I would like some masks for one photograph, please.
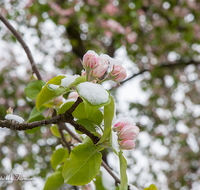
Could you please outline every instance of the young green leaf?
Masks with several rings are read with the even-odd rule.
[[[98,143],[98,144],[104,142],[106,139],[110,137],[112,122],[114,115],[115,110],[115,106],[113,98],[110,96],[111,98],[109,99],[111,99],[110,103],[104,106],[104,130],[103,135]]]
[[[43,86],[45,85],[45,82],[42,80],[36,80],[38,81],[33,81],[28,84],[28,86],[26,86],[24,90],[25,90],[25,93],[28,98],[32,99],[36,99]]]
[[[79,104],[75,110],[72,115],[77,119],[87,119],[91,121],[95,124],[99,126],[103,119],[103,115],[99,109],[95,110],[97,111],[92,114],[93,115],[88,116],[85,111],[84,103],[83,102]]]
[[[101,159],[102,155],[98,151],[103,148],[102,147],[93,145],[91,140],[90,139],[90,143],[86,142],[74,148],[71,153],[70,156],[65,163],[63,170],[63,176],[66,184],[67,183],[73,185],[79,186],[80,185],[84,185],[88,183],[98,174],[101,164]]]
[[[31,122],[34,121],[34,118],[40,115],[45,111],[46,107],[42,106],[39,111],[37,110],[36,105],[32,110],[29,117],[27,121],[28,123],[31,119]]]
[[[97,180],[94,181],[96,188],[96,190],[106,190],[108,189],[104,188],[102,181],[102,175],[101,177],[102,173],[100,172],[98,173],[101,173],[97,175],[95,179]]]
[[[76,78],[74,82],[73,82],[67,87],[70,88],[81,83],[86,81],[86,77],[85,76],[81,76],[77,78]]]
[[[28,134],[32,134],[39,130],[41,127],[36,127],[32,129],[28,129],[24,131]]]
[[[87,115],[85,111],[84,103],[82,101],[76,108],[74,112],[72,113],[73,117],[75,117],[77,119],[83,119],[87,118]]]
[[[98,109],[95,113],[88,117],[88,120],[92,121],[93,123],[99,126],[100,126],[101,123],[103,119],[103,115],[101,111]]]
[[[60,149],[55,150],[51,157],[51,164],[53,169],[56,170],[56,167],[60,164],[66,161],[66,160],[69,156],[69,153],[67,149],[63,148],[58,148]]]
[[[77,120],[76,122],[81,125],[85,127],[85,128],[91,132],[96,132],[95,126],[94,125],[90,120],[84,119],[79,119],[81,120]]]
[[[109,95],[109,100],[105,103],[104,103],[97,105],[93,105],[90,103],[85,99],[81,97],[82,98],[84,103],[85,109],[87,116],[88,117],[90,117],[94,113],[100,108],[110,103],[110,97]]]
[[[50,127],[50,129],[53,135],[60,138],[61,137],[59,132],[58,129],[57,125],[54,125]]]
[[[63,92],[60,94],[55,93],[55,91],[49,89],[48,86],[49,84],[60,85],[62,79],[66,77],[64,75],[61,75],[57,76],[48,81],[45,86],[44,86],[40,92],[37,97],[36,104],[37,109],[39,110],[41,106],[49,102],[55,98],[61,95],[63,95],[61,94],[65,92]],[[66,92],[69,90],[64,91]]]
[[[128,186],[127,183],[128,183],[126,171],[127,167],[127,162],[123,155],[123,153],[120,149],[119,155],[120,167],[120,175],[121,179],[120,190],[127,190]]]
[[[156,186],[153,184],[152,184],[148,187],[143,189],[146,190],[157,190]]]
[[[31,122],[44,120],[46,118],[42,115],[37,115],[37,116],[33,118],[28,120],[28,123],[32,123]],[[32,129],[27,129],[25,132],[28,134],[32,134],[39,130],[41,126],[37,127],[36,127]]]
[[[64,180],[62,175],[62,171],[58,171],[60,170],[56,171],[49,177],[48,178],[43,189],[44,190],[56,190],[64,184]]]
[[[79,95],[83,100],[85,108],[85,109],[87,116],[89,116],[96,112],[96,110],[108,104],[109,104],[110,100],[110,96],[109,92],[105,90],[102,86],[98,84],[94,84],[89,82],[85,82],[78,85],[76,85],[77,91]],[[97,90],[93,90],[94,87]]]
[[[57,114],[62,114],[66,112],[74,103],[76,101],[69,101],[71,102],[67,102],[62,105],[58,111]]]

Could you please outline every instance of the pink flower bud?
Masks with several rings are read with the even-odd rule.
[[[139,131],[140,131],[138,127],[133,125],[126,125],[120,130],[119,135],[119,139],[130,140],[134,140],[138,137]]]
[[[124,126],[129,125],[134,125],[135,127],[135,123],[131,118],[125,117],[123,118],[121,118],[120,121],[119,121],[114,125],[113,130],[115,132],[119,132]]]
[[[60,96],[55,98],[53,102],[54,102],[55,105],[57,105],[62,102],[63,96],[63,95]]]
[[[77,92],[72,92],[68,95],[68,99],[72,98],[77,99],[79,96]]]
[[[124,127],[124,123],[122,122],[118,122],[114,125],[113,130],[114,132],[118,132]]]
[[[99,78],[104,75],[108,68],[108,60],[104,58],[100,57],[99,58],[99,66],[97,66],[93,71],[92,69],[91,75],[92,75],[97,78]]]
[[[111,74],[114,81],[118,81],[119,82],[125,79],[127,75],[126,70],[123,66],[119,65],[113,65],[113,71],[109,73]]]
[[[98,53],[97,55],[94,51],[91,50],[87,51],[87,52],[83,57],[83,61],[82,63],[84,67],[85,68],[93,69],[96,68],[99,64],[99,58]]]
[[[84,70],[81,72],[81,76],[86,76],[86,72]]]
[[[134,148],[135,146],[135,144],[133,140],[124,140],[119,143],[121,148],[124,149],[129,150]]]

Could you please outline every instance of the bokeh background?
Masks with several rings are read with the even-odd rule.
[[[128,77],[120,86],[115,83],[107,82],[102,85],[110,90],[117,103],[117,117],[129,116],[133,118],[141,130],[134,150],[124,152],[128,162],[128,181],[141,189],[153,183],[161,190],[200,190],[200,154],[199,150],[200,142],[200,78],[200,2],[196,0],[145,0],[141,1],[125,0],[56,0],[0,0],[0,11],[21,35],[31,50],[38,67],[45,81],[59,74],[81,74],[82,67],[80,61],[87,50],[93,50],[98,53],[105,53],[124,62],[123,66],[127,69]],[[37,180],[31,182],[19,182],[0,181],[0,190],[42,189],[46,178],[53,171],[50,164],[50,156],[61,140],[52,135],[49,127],[43,127],[33,134],[0,128],[0,176],[19,173],[26,177],[33,177]],[[32,73],[30,64],[21,46],[7,28],[0,21],[0,119],[3,120],[9,107],[14,108],[14,112],[27,120],[35,103],[25,97],[24,89],[31,79]],[[119,172],[118,161],[113,152],[109,150],[104,153],[104,158],[114,171]],[[104,183],[104,188],[110,190],[115,189],[112,185]]]

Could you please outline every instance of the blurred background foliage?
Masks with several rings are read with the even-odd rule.
[[[128,70],[128,79],[122,83],[122,89],[128,94],[132,93],[145,98],[141,99],[123,100],[117,96],[119,86],[111,83],[105,85],[115,97],[115,101],[127,105],[125,110],[118,106],[117,111],[119,116],[132,116],[141,130],[136,147],[133,151],[125,151],[129,166],[128,171],[129,181],[139,188],[143,188],[154,182],[158,188],[163,190],[167,189],[194,190],[200,189],[200,161],[199,157],[200,133],[200,106],[199,102],[200,82],[199,78],[200,62],[200,3],[196,0],[172,0],[168,1],[156,0],[145,0],[141,1],[121,0],[98,1],[94,0],[59,0],[55,1],[47,0],[0,0],[0,11],[19,32],[30,47],[38,67],[45,81],[61,73],[80,74],[82,69],[80,61],[87,50],[93,50],[99,53],[104,53],[123,60]],[[35,134],[28,134],[0,128],[0,175],[15,173],[20,173],[26,176],[38,177],[41,182],[46,179],[46,175],[52,171],[50,164],[50,157],[56,146],[60,143],[60,139],[53,136],[49,127],[42,127]],[[34,105],[35,104],[25,97],[24,89],[31,79],[31,70],[29,62],[23,50],[14,37],[0,21],[0,119],[4,119],[8,107],[14,107],[14,113],[27,119]],[[16,182],[11,184],[5,181],[1,183],[1,189],[26,189],[31,185],[40,190],[34,182]],[[107,152],[108,163],[115,170],[114,166],[108,159],[113,159],[113,153]],[[116,53],[121,51],[125,52],[125,56],[121,57]],[[137,81],[140,91],[134,86]]]

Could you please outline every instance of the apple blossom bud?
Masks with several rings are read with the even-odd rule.
[[[119,82],[125,79],[127,75],[126,70],[123,66],[119,65],[113,65],[113,69],[110,73],[112,77],[113,80]]]
[[[114,125],[113,130],[114,132],[118,132],[124,127],[124,123],[122,122],[118,122]]]
[[[119,143],[121,148],[123,149],[130,150],[134,148],[135,146],[135,144],[133,140],[124,140]]]
[[[108,68],[108,60],[104,58],[100,57],[99,58],[99,66],[97,66],[93,71],[92,69],[91,75],[92,75],[97,78],[99,78],[104,75]]]
[[[54,99],[53,101],[55,105],[57,105],[61,103],[63,99],[63,95],[59,96],[55,98]]]
[[[13,114],[13,109],[11,107],[7,110],[7,114]]]
[[[139,131],[140,131],[138,127],[133,125],[126,125],[120,130],[119,135],[119,139],[130,140],[134,140],[138,137]]]
[[[134,125],[135,127],[135,123],[131,118],[125,117],[123,118],[121,118],[120,121],[119,121],[114,125],[113,130],[114,132],[118,132],[126,125]]]
[[[77,99],[79,96],[77,92],[72,92],[68,95],[68,99],[75,98],[73,99]]]
[[[84,70],[81,72],[81,76],[86,76],[86,72]]]
[[[83,60],[82,65],[83,63],[84,68],[92,69],[96,68],[99,64],[99,58],[98,54],[91,50],[87,51],[87,53],[83,56]]]

